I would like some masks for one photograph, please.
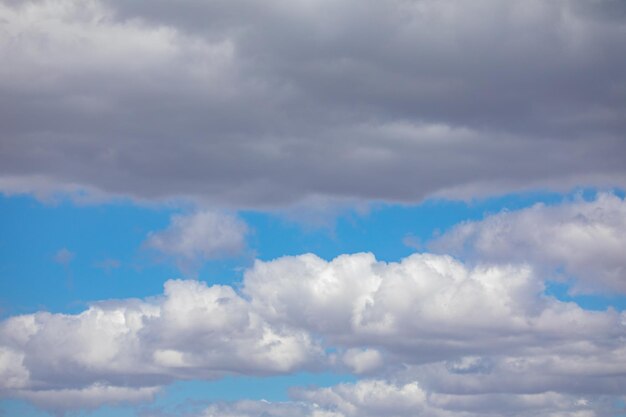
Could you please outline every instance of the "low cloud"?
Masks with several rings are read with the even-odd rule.
[[[98,405],[108,400],[90,400],[94,387],[108,387],[105,392],[144,393],[179,379],[213,379],[232,374],[273,375],[308,370],[335,370],[366,374],[382,382],[360,382],[355,386],[297,395],[317,406],[303,409],[303,415],[369,416],[382,415],[413,415],[419,395],[408,395],[386,404],[385,399],[417,390],[447,412],[471,403],[474,409],[497,413],[516,403],[521,417],[539,409],[536,415],[556,416],[579,410],[576,398],[592,398],[588,416],[601,409],[602,399],[626,395],[626,351],[622,342],[626,334],[626,314],[613,311],[587,311],[572,303],[562,302],[545,295],[543,279],[527,265],[491,264],[468,266],[446,255],[416,254],[395,263],[378,262],[371,254],[343,255],[329,262],[310,254],[282,258],[268,262],[258,261],[246,272],[240,294],[229,286],[209,286],[197,281],[168,281],[162,296],[146,300],[121,300],[98,303],[78,315],[39,313],[9,318],[0,324],[2,396],[29,398],[45,407],[56,391],[86,398],[76,403]],[[279,406],[276,416],[290,413]],[[434,404],[423,404],[425,411]]]

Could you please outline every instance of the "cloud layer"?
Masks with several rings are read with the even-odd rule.
[[[272,405],[255,403],[212,405],[206,415],[252,415],[258,407],[271,409],[270,415],[300,414],[309,416],[444,415],[472,416],[509,410],[515,415],[558,415],[580,410],[583,415],[603,415],[608,399],[626,395],[626,315],[613,310],[591,312],[544,295],[543,281],[528,265],[479,265],[471,268],[445,255],[415,254],[397,263],[378,262],[371,254],[356,254],[325,261],[313,255],[286,257],[270,262],[257,261],[245,276],[240,294],[228,286],[209,286],[197,281],[168,281],[163,296],[145,300],[123,300],[100,303],[77,315],[39,313],[9,318],[0,324],[0,396],[24,398],[51,409],[98,406],[103,403],[148,399],[161,386],[178,379],[211,379],[233,374],[268,375],[307,370],[351,371],[374,379],[329,389],[295,391],[293,395],[307,404]]]
[[[118,194],[143,199],[186,197],[216,204],[272,206],[315,198],[415,201],[432,194],[463,195],[542,186],[561,188],[578,184],[626,186],[624,130],[626,67],[622,54],[626,15],[622,1],[557,0],[403,1],[269,1],[262,4],[250,1],[168,1],[64,0],[4,1],[0,2],[0,127],[0,187],[6,192],[86,191],[91,194]]]
[[[299,401],[283,403],[272,403],[264,401],[242,401],[234,403],[213,404],[194,417],[249,417],[261,415],[271,417],[408,417],[422,416],[437,417],[478,417],[488,415],[504,415],[550,417],[592,417],[610,414],[606,401],[599,401],[593,405],[596,410],[590,410],[590,400],[553,393],[526,395],[455,396],[426,393],[417,383],[395,384],[380,380],[364,380],[353,384],[343,384],[329,388],[300,390],[294,393],[294,399]]]

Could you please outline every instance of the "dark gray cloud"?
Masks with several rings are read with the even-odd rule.
[[[188,197],[213,203],[258,206],[294,202],[312,197],[412,201],[438,193],[462,195],[541,186],[560,188],[576,185],[625,186],[626,62],[623,57],[626,21],[623,1],[430,1],[267,1],[97,1],[54,0],[23,2],[0,1],[0,143],[0,187],[6,191],[86,190],[144,198]]]

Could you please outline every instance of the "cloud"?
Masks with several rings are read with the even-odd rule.
[[[55,254],[53,258],[55,262],[64,266],[68,266],[73,260],[75,257],[75,253],[70,251],[66,248],[63,248],[58,250]]]
[[[162,296],[145,300],[121,300],[98,303],[79,314],[38,313],[12,317],[0,323],[0,396],[30,398],[47,407],[42,398],[54,397],[57,391],[87,398],[78,404],[102,404],[89,399],[94,387],[107,387],[106,392],[135,393],[153,389],[180,379],[213,379],[228,375],[275,375],[307,370],[332,370],[367,375],[380,383],[360,381],[355,387],[334,388],[296,396],[316,407],[303,406],[303,415],[412,415],[420,396],[401,393],[419,390],[429,400],[424,409],[461,409],[465,403],[470,411],[499,414],[508,407],[517,407],[519,416],[534,415],[556,416],[579,410],[578,399],[589,399],[588,415],[601,412],[608,402],[626,394],[626,350],[622,342],[626,336],[626,314],[614,310],[590,311],[545,295],[543,278],[527,265],[497,264],[466,265],[446,255],[416,254],[397,262],[379,262],[370,254],[343,255],[329,262],[310,254],[256,262],[246,273],[239,293],[229,286],[209,285],[196,281],[167,281]],[[301,405],[290,404],[269,413],[298,415]],[[233,405],[215,405],[214,414],[238,413],[245,416],[247,411],[227,408]]]
[[[296,2],[270,0],[262,6],[245,0],[226,2],[178,1],[175,6],[166,1],[62,0],[13,2],[1,1],[0,80],[1,131],[0,184],[6,192],[35,192],[41,195],[57,191],[126,196],[143,200],[185,198],[212,205],[274,207],[316,199],[417,201],[431,194],[465,196],[539,187],[562,189],[575,185],[626,186],[623,139],[626,65],[621,57],[625,17],[623,2],[570,0],[459,1],[455,0]]]
[[[59,407],[65,397],[82,407],[95,406],[120,399],[139,399],[153,393],[156,388],[177,379],[213,379],[232,374],[266,375],[287,373],[297,369],[313,369],[321,356],[319,349],[305,332],[284,326],[276,327],[265,321],[231,287],[215,286],[209,287],[197,281],[168,281],[163,296],[148,301],[130,300],[112,301],[94,305],[84,312],[74,315],[52,314],[43,312],[9,318],[0,324],[0,373],[3,381],[0,385],[0,396],[27,398],[43,406]]]
[[[623,198],[602,192],[592,201],[579,200],[554,206],[538,204],[526,209],[492,215],[481,221],[469,222],[458,225],[431,243],[430,248],[445,253],[450,253],[481,262],[527,262],[544,267],[548,274],[556,268],[563,268],[565,274],[577,280],[575,291],[588,292],[605,291],[626,294],[626,203]]]
[[[17,393],[17,397],[30,401],[38,406],[55,412],[62,413],[72,410],[96,408],[103,405],[123,404],[144,402],[153,399],[160,389],[159,387],[141,387],[139,388],[108,386],[97,383],[88,387],[77,389],[43,390],[26,391]]]
[[[99,261],[95,263],[94,264],[95,267],[100,268],[104,270],[108,273],[111,273],[112,271],[121,267],[121,263],[122,262],[117,259],[111,258],[106,258],[106,259]]]
[[[175,259],[179,265],[185,269],[196,267],[204,261],[238,254],[246,247],[245,236],[248,230],[246,224],[236,216],[207,211],[202,211],[187,215],[174,215],[167,229],[157,232],[151,232],[144,243],[145,246]]]
[[[382,380],[363,380],[353,384],[342,384],[328,388],[310,389],[299,389],[292,392],[293,402],[244,401],[212,404],[194,417],[249,417],[261,415],[271,417],[376,417],[380,416],[399,417],[415,417],[419,416],[440,417],[481,417],[487,415],[507,415],[519,417],[591,417],[610,416],[611,411],[606,401],[600,399],[596,402],[580,397],[549,393],[522,395],[459,396],[435,394],[428,395],[417,383],[398,384]]]

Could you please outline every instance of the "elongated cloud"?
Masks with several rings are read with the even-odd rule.
[[[171,281],[166,284],[164,295],[152,301],[124,300],[95,305],[78,315],[40,313],[11,318],[0,324],[0,395],[31,399],[38,404],[59,407],[64,397],[75,399],[67,402],[67,408],[95,406],[125,398],[136,399],[144,398],[159,386],[177,379],[206,378],[211,379],[230,374],[266,375],[283,373],[312,366],[321,354],[305,331],[280,326],[276,328],[261,318],[232,288],[217,286],[210,287],[195,281]]]
[[[435,194],[463,196],[537,187],[561,188],[584,184],[625,186],[625,63],[622,57],[625,15],[623,1],[556,0],[398,1],[267,1],[262,4],[243,0],[225,2],[81,0],[9,1],[0,1],[0,109],[0,189],[9,192],[76,192],[79,199],[86,194],[128,196],[139,199],[187,198],[217,204],[273,207],[314,198],[413,201]]]
[[[621,198],[611,194],[599,194],[593,201],[579,201],[553,206],[541,204],[516,212],[505,212],[488,217],[482,221],[465,223],[457,226],[430,244],[430,248],[474,260],[496,262],[529,262],[548,271],[561,267],[567,275],[577,280],[576,291],[597,291],[626,293],[626,202]]]
[[[215,378],[230,374],[267,375],[314,369],[347,370],[388,379],[380,385],[360,385],[360,390],[384,388],[391,384],[412,392],[414,384],[447,407],[461,407],[463,396],[475,399],[478,410],[496,396],[504,396],[503,401],[517,404],[523,416],[525,400],[531,410],[538,394],[568,399],[614,397],[626,394],[626,350],[622,342],[626,336],[626,314],[610,310],[600,312],[586,311],[572,303],[565,303],[544,295],[542,279],[528,266],[494,265],[466,266],[446,255],[415,254],[397,263],[378,262],[371,254],[343,255],[329,262],[310,254],[257,263],[245,273],[241,295],[228,286],[208,286],[196,281],[168,281],[163,296],[150,300],[121,300],[97,304],[77,315],[41,313],[8,318],[0,326],[2,396],[29,398],[45,407],[58,391],[80,400],[77,405],[98,404],[93,393],[103,389],[116,402],[120,396],[135,400],[176,379]],[[343,388],[338,393],[324,392],[302,398],[337,403],[330,410],[346,416],[358,415],[361,408],[348,405],[363,400],[363,415],[411,415],[416,405],[409,401],[404,409],[400,400],[389,403],[390,414],[381,412],[396,394],[384,391],[355,397]],[[558,407],[549,400],[544,407]]]
[[[567,416],[584,417],[609,416],[611,411],[606,401],[592,402],[584,397],[570,396],[553,393],[522,395],[455,396],[427,393],[416,383],[398,384],[380,380],[364,380],[353,384],[344,384],[324,389],[300,389],[293,392],[294,401],[289,402],[245,401],[212,404],[202,412],[192,417],[251,417],[261,415],[271,417],[377,417],[381,416],[398,417],[481,417],[487,415],[511,415],[523,417],[563,417]]]

